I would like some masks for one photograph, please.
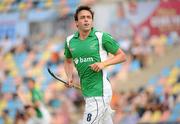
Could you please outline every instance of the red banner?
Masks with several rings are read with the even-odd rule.
[[[160,2],[158,6],[154,11],[140,26],[141,27],[149,27],[151,34],[155,34],[168,33],[172,31],[177,31],[180,35],[180,0],[170,0],[166,2]]]

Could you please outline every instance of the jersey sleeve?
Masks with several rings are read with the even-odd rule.
[[[72,58],[72,56],[68,46],[67,45],[67,41],[65,41],[64,48],[64,54],[66,58]]]
[[[119,45],[113,38],[110,34],[106,33],[103,33],[102,40],[103,46],[105,50],[109,53],[114,54],[116,53],[120,46]]]

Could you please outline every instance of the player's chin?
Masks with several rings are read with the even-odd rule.
[[[84,31],[88,31],[91,30],[91,27],[84,27]]]

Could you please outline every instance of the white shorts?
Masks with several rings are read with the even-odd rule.
[[[103,96],[105,97],[93,97],[85,98],[85,102],[86,102],[85,106],[85,110],[83,118],[83,124],[113,124],[112,118],[111,116],[112,110],[110,106],[111,97],[112,97],[111,95],[107,97]]]

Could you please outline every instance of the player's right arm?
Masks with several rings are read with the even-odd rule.
[[[67,44],[67,41],[65,41],[64,50],[64,57],[65,55],[64,66],[65,72],[68,79],[68,87],[72,87],[73,79],[73,61],[71,52]]]
[[[64,66],[65,72],[67,76],[68,80],[68,86],[71,87],[72,87],[73,79],[73,65],[72,58],[65,58],[64,62]]]

